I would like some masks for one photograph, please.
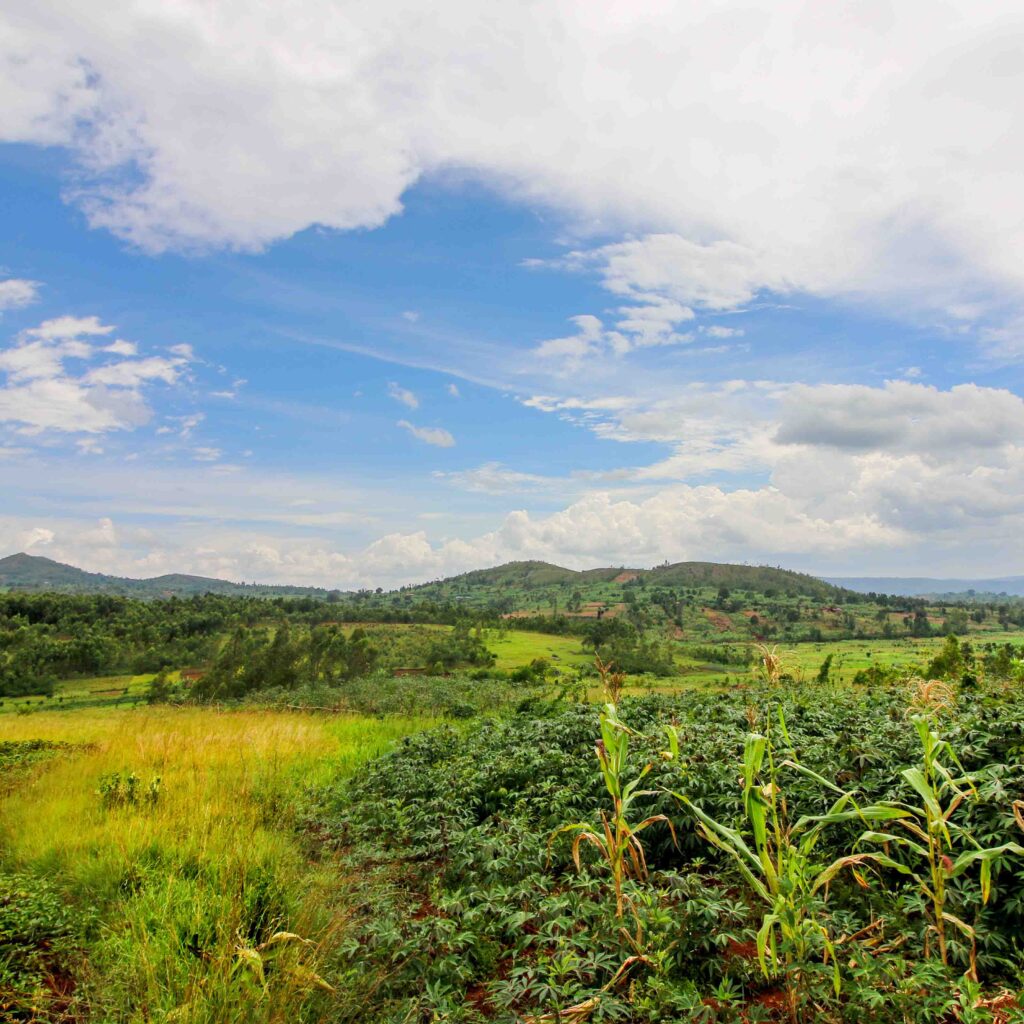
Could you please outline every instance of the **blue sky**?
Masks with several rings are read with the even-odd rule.
[[[1024,30],[1011,5],[951,5],[923,27],[924,6],[880,4],[843,16],[768,3],[738,32],[717,14],[637,3],[482,11],[447,2],[432,21],[398,2],[373,11],[326,3],[308,23],[280,4],[286,27],[245,7],[141,4],[120,18],[53,2],[13,7],[0,35],[0,449],[0,553],[23,550],[135,577],[169,571],[344,587],[406,583],[515,558],[543,558],[578,567],[694,559],[767,562],[831,574],[997,575],[1024,571],[1017,539],[1024,524],[1024,405],[1021,395],[1024,204],[1019,187],[1021,91],[1012,86]]]

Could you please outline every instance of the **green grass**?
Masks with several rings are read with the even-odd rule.
[[[0,742],[74,742],[81,749],[55,756],[0,800],[0,874],[48,880],[81,921],[95,922],[76,940],[85,953],[59,966],[74,979],[73,1016],[106,1021],[270,1022],[318,1019],[316,971],[344,933],[336,889],[344,883],[330,863],[307,859],[298,830],[305,791],[329,779],[345,778],[407,734],[431,725],[431,719],[331,717],[256,711],[222,713],[203,708],[147,708],[11,715],[0,718]],[[104,777],[136,775],[144,792],[159,777],[157,802],[105,808],[99,792]],[[280,940],[262,950],[255,949],[277,931],[293,932],[305,939]],[[45,984],[31,998],[43,1006],[57,998]],[[267,969],[267,989],[259,982],[260,960]]]
[[[504,671],[510,671],[525,665],[538,658],[546,658],[557,668],[569,668],[593,665],[593,654],[583,649],[580,638],[573,636],[560,636],[528,631],[508,630],[503,634],[491,629],[486,636],[486,646],[498,656],[495,667]]]

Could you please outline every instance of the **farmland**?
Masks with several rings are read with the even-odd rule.
[[[1019,1021],[1024,975],[1024,636],[1016,603],[933,603],[852,595],[792,577],[720,573],[727,580],[659,582],[620,571],[569,579],[571,611],[551,606],[550,591],[567,580],[533,562],[480,580],[336,600],[205,595],[157,602],[110,595],[2,594],[5,694],[0,711],[0,1020],[352,1022],[700,1022]]]

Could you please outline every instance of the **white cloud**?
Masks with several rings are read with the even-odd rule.
[[[114,331],[114,326],[100,324],[99,317],[93,316],[86,317],[63,316],[46,320],[37,327],[24,331],[26,337],[39,339],[45,341],[59,341],[75,339],[85,336],[101,336],[108,335]]]
[[[694,334],[677,331],[677,326],[694,318],[693,310],[677,302],[652,295],[646,297],[641,305],[619,307],[614,328],[607,328],[600,318],[590,314],[574,316],[569,320],[577,326],[577,334],[543,341],[534,350],[535,354],[545,360],[562,360],[564,372],[574,373],[588,358],[607,355],[621,356],[635,349],[685,344],[693,340]]]
[[[743,336],[745,332],[743,329],[735,328],[731,328],[719,325],[711,325],[713,326],[702,327],[701,331],[710,337],[724,339]]]
[[[853,452],[880,451],[947,460],[1012,445],[1024,446],[1024,400],[1007,390],[981,387],[971,384],[958,385],[947,391],[907,381],[889,381],[882,389],[861,385],[795,385],[786,390],[775,440],[782,445],[809,445]]]
[[[119,396],[113,396],[98,389],[89,389],[74,381],[65,379],[44,379],[17,386],[0,388],[0,422],[20,424],[23,434],[30,435],[43,431],[100,433],[142,425],[149,419],[149,411],[140,397],[129,393]],[[120,399],[111,403],[111,398]]]
[[[75,443],[77,450],[83,455],[103,455],[105,450],[95,438],[89,437],[78,439]]]
[[[192,449],[193,456],[196,461],[205,462],[215,462],[219,460],[223,454],[221,449],[214,447],[200,446]]]
[[[5,371],[11,381],[20,382],[55,377],[63,371],[64,361],[69,358],[86,359],[92,355],[92,348],[88,344],[74,340],[53,344],[41,341],[28,342],[0,351],[0,370]]]
[[[38,297],[39,283],[31,280],[11,278],[13,279],[0,280],[0,311],[21,308],[36,301]]]
[[[572,270],[597,269],[607,289],[615,294],[637,299],[717,310],[733,309],[747,303],[761,290],[785,291],[790,287],[779,271],[771,266],[771,257],[733,242],[719,241],[704,246],[680,235],[663,233],[586,250],[574,251],[556,264]]]
[[[504,466],[498,462],[487,462],[473,469],[449,472],[435,472],[434,476],[448,481],[458,487],[468,491],[500,495],[535,491],[542,488],[564,486],[564,482],[540,475],[516,471]]]
[[[136,388],[144,382],[158,380],[170,385],[178,380],[181,369],[185,364],[183,359],[170,360],[160,357],[150,357],[145,359],[133,360],[110,364],[90,371],[86,376],[86,380],[92,383],[128,388]]]
[[[29,551],[34,547],[45,546],[53,542],[55,535],[53,531],[42,527],[36,527],[28,530],[23,533],[17,546],[24,551]]]
[[[98,458],[77,475],[33,459],[9,461],[9,500],[60,504],[68,519],[0,514],[0,546],[16,550],[28,530],[50,530],[49,554],[93,568],[133,575],[170,571],[343,587],[411,582],[517,558],[542,558],[580,568],[600,564],[653,564],[664,559],[750,560],[822,571],[996,575],[1021,568],[1012,562],[1024,527],[1024,401],[1009,392],[969,385],[943,390],[901,380],[879,388],[741,381],[689,386],[671,399],[613,398],[588,400],[530,399],[531,407],[572,418],[609,439],[655,441],[669,445],[672,453],[657,463],[554,479],[493,462],[458,472],[432,474],[438,486],[487,495],[521,494],[524,501],[561,497],[565,507],[542,515],[524,506],[493,524],[471,517],[456,527],[447,490],[437,492],[445,536],[435,537],[414,525],[428,517],[407,510],[430,507],[421,494],[404,508],[382,493],[361,492],[357,482],[281,476],[234,468],[236,482],[227,490],[208,466],[149,469],[141,492],[136,469]],[[118,521],[117,544],[101,547],[87,511]],[[148,521],[161,516],[160,529],[120,524],[126,517]]]
[[[138,348],[136,344],[122,339],[118,339],[108,345],[103,347],[102,351],[113,354],[128,357],[132,357],[138,355]]]
[[[98,347],[90,339],[109,335],[115,328],[102,324],[97,317],[64,316],[48,320],[21,333],[9,346],[0,349],[0,373],[7,377],[0,381],[0,424],[9,423],[26,436],[46,432],[94,434],[134,428],[148,422],[152,414],[142,391],[156,382],[174,385],[187,363],[184,357],[123,358],[138,351],[133,343],[121,341]],[[101,359],[100,365],[79,366]],[[80,450],[96,450],[96,445],[88,445]]]
[[[445,448],[453,447],[456,443],[453,435],[445,429],[438,427],[419,427],[405,420],[400,420],[395,425],[406,430],[420,441],[433,446]]]
[[[446,386],[446,390],[449,396],[455,398],[460,398],[460,392],[458,386],[453,382],[449,382]]]
[[[395,382],[389,382],[387,392],[389,397],[413,410],[417,409],[420,403],[418,397],[411,391],[401,386]]]
[[[1,29],[0,139],[72,147],[82,167],[73,195],[93,222],[147,249],[217,245],[253,250],[314,224],[341,229],[376,226],[400,211],[403,192],[425,174],[465,168],[518,198],[545,203],[634,237],[575,255],[620,295],[651,294],[699,309],[732,308],[764,289],[865,297],[901,311],[924,307],[964,325],[983,323],[997,298],[1022,305],[1024,198],[1016,182],[1024,145],[1015,127],[1024,62],[1017,59],[1024,33],[1014,5],[998,0],[814,6],[794,0],[734,0],[710,7],[653,2],[474,5],[448,0],[428,10],[397,0],[340,8],[329,0],[282,0],[273,19],[261,8],[228,1],[212,9],[142,0],[113,20],[66,0],[44,5],[13,0]]]

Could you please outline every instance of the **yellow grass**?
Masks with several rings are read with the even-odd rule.
[[[87,1003],[95,1020],[255,1021],[294,1020],[296,1008],[315,999],[316,975],[344,924],[332,914],[330,892],[339,882],[329,862],[310,861],[298,837],[296,811],[306,787],[348,774],[402,736],[430,723],[417,719],[376,720],[254,711],[225,712],[161,707],[5,716],[0,720],[0,740],[47,739],[88,745],[78,752],[52,760],[0,803],[0,867],[54,880],[85,917],[97,908],[87,964],[81,965],[76,996]],[[98,791],[102,776],[135,773],[144,789],[159,776],[160,794],[157,803],[105,809]],[[293,931],[317,944],[283,943],[261,955],[278,961],[265,991],[247,950],[277,930]]]

